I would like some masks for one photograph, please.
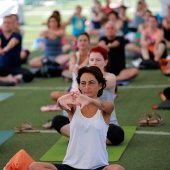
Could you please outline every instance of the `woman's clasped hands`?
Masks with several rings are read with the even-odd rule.
[[[75,105],[80,106],[80,110],[81,109],[85,106],[91,103],[92,98],[89,97],[77,91],[74,91],[70,93],[61,97],[60,98],[58,102],[59,102],[59,104],[69,110],[71,110],[72,105]]]

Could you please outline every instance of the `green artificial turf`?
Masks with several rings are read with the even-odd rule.
[[[140,70],[137,78],[132,81],[126,86],[118,86],[118,96],[115,101],[115,107],[118,121],[121,126],[137,126],[137,131],[170,132],[170,114],[169,110],[152,110],[151,107],[154,104],[158,104],[162,101],[159,95],[159,92],[169,85],[169,77],[162,75],[160,70],[150,70],[148,71]],[[70,84],[63,81],[61,77],[56,78],[46,79],[36,79],[31,83],[21,85],[14,87],[0,88],[0,92],[12,92],[16,95],[0,103],[0,118],[1,122],[0,127],[1,130],[13,130],[14,126],[18,126],[25,122],[31,122],[33,126],[37,129],[43,130],[42,124],[56,115],[63,113],[61,111],[51,112],[41,112],[40,107],[44,105],[54,104],[55,102],[50,99],[50,93],[55,90],[63,90],[68,88]],[[146,170],[152,169],[156,170],[165,168],[170,166],[170,162],[167,159],[167,153],[170,148],[169,144],[170,136],[166,135],[157,135],[135,134],[118,162],[121,164],[128,170],[135,170],[137,169],[142,170],[142,166]],[[43,154],[60,138],[60,135],[56,133],[36,133],[34,134],[16,134],[3,144],[0,147],[0,168],[2,168],[14,154],[22,148],[26,150],[37,162]],[[163,125],[159,127],[138,127],[137,122],[144,113],[152,113],[154,112],[160,114],[164,121]]]
[[[170,86],[170,78],[163,75],[160,70],[140,70],[138,77],[133,80],[126,86],[118,87],[118,96],[115,101],[115,107],[118,121],[121,126],[137,126],[136,132],[148,131],[146,132],[170,132],[170,114],[169,110],[152,110],[151,106],[155,104],[160,104],[161,100],[158,93],[163,90],[165,87]],[[57,115],[62,113],[61,111],[51,112],[41,112],[40,107],[44,105],[54,104],[55,102],[50,99],[50,93],[55,90],[66,90],[71,84],[64,82],[60,76],[59,78],[45,79],[34,79],[33,82],[14,87],[0,87],[0,92],[11,93],[15,93],[14,96],[0,103],[0,130],[13,130],[14,126],[18,126],[25,122],[31,122],[36,129],[45,130],[41,127],[43,123]],[[170,147],[169,143],[170,139],[170,135],[139,134],[135,133],[133,137],[120,159],[117,163],[125,167],[126,170],[167,170],[170,166],[169,155]],[[57,133],[33,133],[31,134],[15,134],[0,146],[0,168],[2,169],[12,156],[22,148],[26,150],[37,162],[43,154],[62,136]],[[31,49],[35,39],[39,37],[39,33],[47,27],[41,25],[42,22],[45,22],[52,11],[58,9],[63,12],[62,19],[64,22],[71,16],[67,14],[65,16],[63,8],[70,10],[74,9],[75,5],[69,3],[69,6],[59,7],[40,7],[42,6],[25,7],[24,36],[23,47]],[[144,113],[152,113],[154,112],[160,114],[164,121],[163,125],[159,127],[138,127],[137,122]],[[160,5],[158,1],[147,1],[149,7],[159,7],[152,12],[157,14]],[[39,51],[31,51],[30,59],[39,55],[43,54]],[[123,1],[130,6],[136,7],[137,1],[127,1]],[[128,9],[127,13],[130,18],[134,18],[134,12]],[[67,28],[67,34],[71,31],[70,27]],[[28,67],[28,65],[24,65],[24,67]],[[82,7],[86,8],[86,5]]]
[[[66,137],[62,137],[44,154],[40,159],[40,161],[47,162],[62,162],[63,158],[64,159],[68,143],[68,138]],[[125,126],[121,128],[123,128],[125,133],[125,138],[124,142],[117,146],[107,146],[108,156],[110,164],[111,163],[118,161],[128,145],[128,144],[132,138],[136,129],[136,126]]]

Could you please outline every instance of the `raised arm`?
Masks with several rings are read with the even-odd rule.
[[[76,62],[76,54],[72,54],[70,58],[69,65],[69,70],[72,72],[74,68],[74,66]]]

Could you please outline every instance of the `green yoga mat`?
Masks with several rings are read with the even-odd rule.
[[[65,155],[67,147],[68,142],[68,138],[64,137],[62,137],[40,158],[40,161],[51,162],[62,162],[63,159]],[[123,143],[118,146],[107,146],[107,149],[109,157],[109,162],[114,162],[118,161],[126,148],[128,144],[133,136],[134,133],[136,129],[136,126],[125,126],[121,128],[123,128],[125,132],[125,139]]]
[[[5,142],[14,135],[14,131],[12,130],[1,130],[0,133],[0,145],[4,143]]]
[[[15,94],[13,93],[0,93],[0,102],[1,102],[13,96]]]

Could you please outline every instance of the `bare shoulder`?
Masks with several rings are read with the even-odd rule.
[[[114,74],[110,73],[106,73],[105,75],[106,83],[106,89],[110,90],[113,94],[115,92],[116,82],[116,76]]]
[[[116,76],[112,73],[107,72],[105,75],[105,79],[110,82],[111,80],[112,84],[114,82],[116,82]]]

